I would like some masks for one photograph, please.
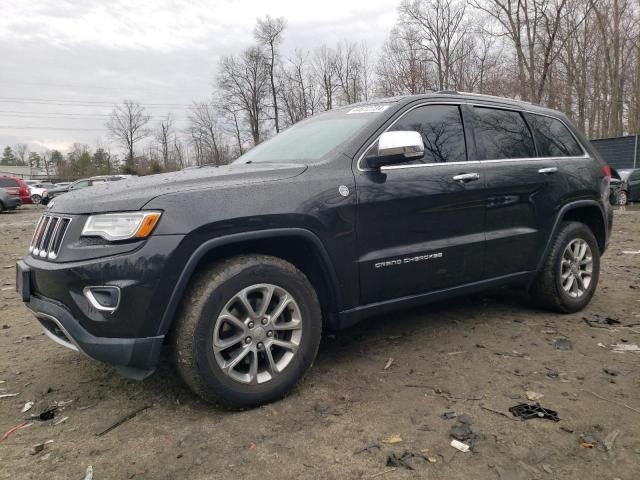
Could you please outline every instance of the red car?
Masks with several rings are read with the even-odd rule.
[[[22,179],[18,177],[6,175],[0,175],[0,188],[6,189],[10,195],[18,195],[22,204],[32,204],[31,195],[28,187]]]

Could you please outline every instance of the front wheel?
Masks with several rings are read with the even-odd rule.
[[[322,323],[320,306],[315,291],[306,276],[291,264],[279,258],[263,255],[242,255],[225,260],[201,272],[195,277],[185,298],[174,332],[174,359],[181,376],[194,392],[207,401],[241,408],[252,407],[279,399],[288,393],[310,367],[316,355],[320,340]]]
[[[543,307],[563,313],[571,313],[579,311],[586,307],[594,294],[599,279],[600,257],[600,250],[592,231],[584,224],[577,222],[564,222],[556,234],[542,268],[532,286],[531,293],[534,300]]]

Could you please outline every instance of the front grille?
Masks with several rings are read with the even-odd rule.
[[[57,257],[65,235],[72,218],[48,214],[44,214],[38,222],[28,251],[35,257],[47,258],[52,260]]]

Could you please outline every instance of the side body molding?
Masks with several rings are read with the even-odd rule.
[[[337,278],[329,256],[321,240],[311,231],[301,228],[278,228],[239,233],[214,238],[204,242],[195,250],[185,265],[173,290],[159,326],[158,335],[167,335],[175,314],[190,280],[199,263],[205,255],[216,248],[240,242],[289,236],[301,237],[312,242],[320,255],[323,263],[324,274],[328,275],[329,290],[337,310],[342,304]]]

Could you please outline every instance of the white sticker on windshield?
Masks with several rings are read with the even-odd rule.
[[[354,108],[347,112],[347,114],[351,114],[372,113],[379,113],[384,111],[389,108],[389,105],[367,105],[369,106],[358,107]]]

